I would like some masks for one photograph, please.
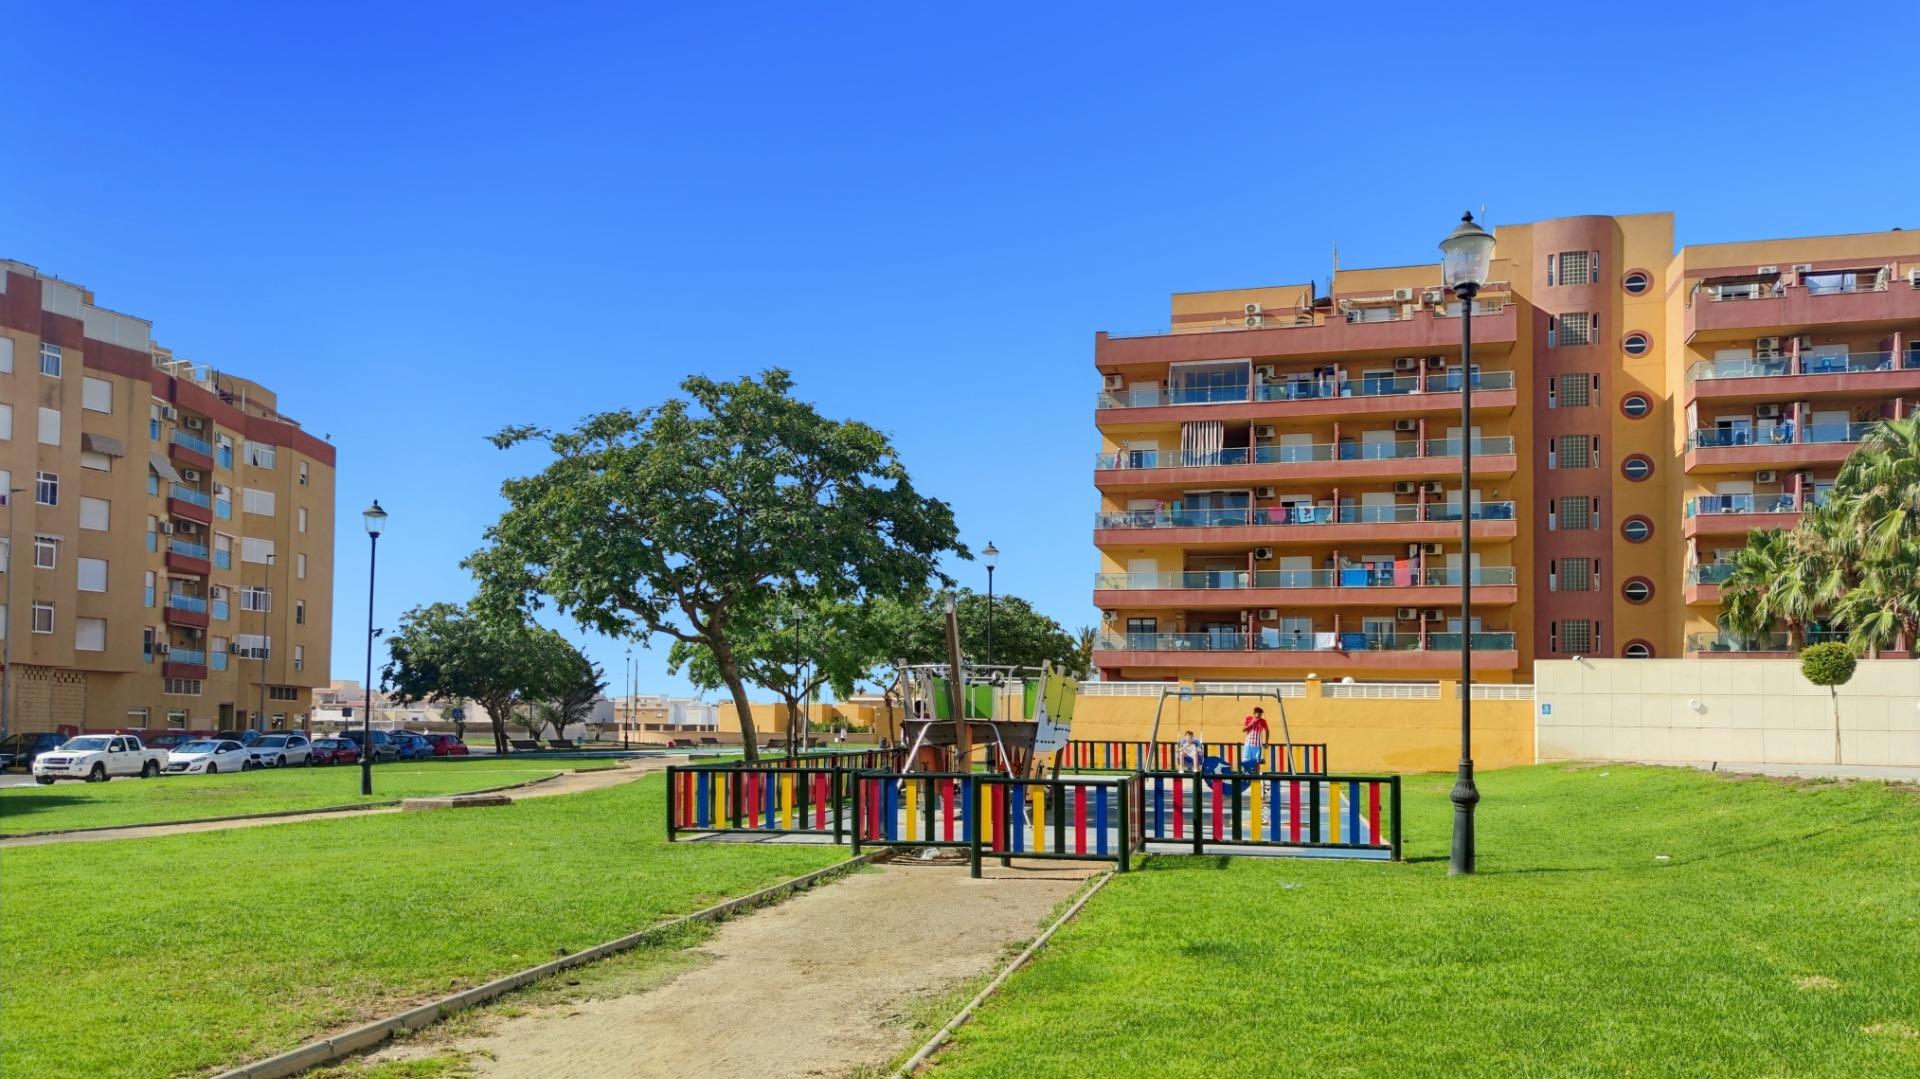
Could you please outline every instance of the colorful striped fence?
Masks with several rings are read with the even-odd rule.
[[[979,876],[984,857],[1114,861],[1123,872],[1142,843],[1137,776],[1016,779],[984,773],[862,773],[854,776],[854,854],[862,844],[968,848],[974,876]]]
[[[1180,770],[1177,742],[1113,741],[1089,741],[1073,740],[1056,754],[1056,761],[1061,768],[1082,771]],[[1290,746],[1270,742],[1264,749],[1263,768],[1270,772],[1297,774],[1324,774],[1327,770],[1327,746],[1322,743],[1295,743]],[[1240,761],[1241,744],[1237,742],[1209,742],[1203,744],[1202,756],[1216,756],[1236,764]]]
[[[1144,834],[1147,843],[1190,845],[1192,854],[1203,854],[1208,846],[1267,846],[1387,852],[1394,861],[1401,857],[1401,805],[1399,776],[1309,775],[1290,773],[1207,775],[1175,771],[1143,772]]]
[[[837,750],[822,752],[806,752],[796,755],[764,756],[756,760],[735,762],[745,767],[760,769],[831,768],[867,770],[897,770],[905,751],[899,748],[883,750],[875,748],[859,750]]]
[[[837,843],[851,823],[850,772],[844,769],[815,767],[759,768],[739,764],[706,766],[669,766],[666,777],[668,794],[667,831],[670,841],[683,832],[828,835]]]

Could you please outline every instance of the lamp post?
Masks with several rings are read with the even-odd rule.
[[[13,560],[14,506],[18,496],[25,493],[25,489],[0,490],[0,501],[5,503],[7,510],[7,521],[5,541],[6,554],[4,563],[0,568],[6,575],[4,604],[0,606],[7,623],[11,621],[14,610],[12,600]],[[10,733],[11,642],[13,635],[8,624],[0,625],[0,739]]]
[[[1471,614],[1472,556],[1471,484],[1472,480],[1472,410],[1471,318],[1474,298],[1488,279],[1495,237],[1476,224],[1468,212],[1457,227],[1441,244],[1444,285],[1460,300],[1462,321],[1461,408],[1461,645],[1461,675],[1459,685],[1461,716],[1461,746],[1456,783],[1450,794],[1455,809],[1449,875],[1474,874],[1476,858],[1474,813],[1480,797],[1474,779],[1471,751],[1471,668],[1473,641]]]
[[[627,709],[627,719],[621,722],[622,744],[623,750],[628,748],[628,725],[635,722],[634,673],[632,650],[630,646],[625,649],[625,670],[627,685],[626,703]],[[618,713],[615,720],[619,721]]]
[[[988,598],[986,644],[986,664],[991,665],[993,661],[994,591],[994,574],[997,564],[999,551],[990,540],[982,552],[988,579]]]
[[[370,538],[369,595],[364,693],[363,732],[361,763],[361,792],[364,797],[373,794],[372,773],[374,746],[371,740],[371,674],[374,637],[378,634],[373,624],[375,574],[377,563],[377,542],[382,532],[387,514],[376,500],[363,513],[365,528]]]

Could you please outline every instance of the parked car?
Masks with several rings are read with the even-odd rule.
[[[146,748],[136,735],[83,735],[68,740],[55,750],[42,754],[33,762],[32,771],[37,783],[47,786],[62,778],[102,782],[114,776],[138,776],[146,778],[158,775],[169,759],[168,751]]]
[[[144,739],[144,743],[151,748],[158,748],[171,751],[188,742],[196,740],[196,736],[185,733],[167,733]]]
[[[167,774],[215,774],[221,772],[241,772],[257,767],[246,747],[234,739],[203,739],[190,742],[171,752],[166,768]]]
[[[266,732],[252,729],[247,730],[221,731],[211,736],[215,740],[230,740],[238,742],[244,747],[249,747],[265,736]]]
[[[0,742],[0,769],[19,767],[30,769],[33,762],[39,755],[58,749],[69,737],[52,731],[15,734]]]
[[[435,755],[432,744],[426,737],[416,732],[405,730],[397,730],[389,733],[402,760],[416,760],[430,758]]]
[[[313,741],[310,748],[310,761],[316,765],[355,764],[360,760],[358,744],[350,740],[339,738],[322,738]]]
[[[371,745],[370,749],[361,744],[368,733],[360,730],[348,730],[342,732],[340,737],[353,743],[364,752],[370,752],[375,763],[399,759],[399,751],[387,731],[371,731]]]
[[[270,732],[247,748],[255,764],[267,767],[305,766],[311,763],[311,742],[304,734],[296,732]]]
[[[469,749],[463,741],[454,735],[441,733],[429,733],[422,736],[433,746],[433,756],[469,756]]]

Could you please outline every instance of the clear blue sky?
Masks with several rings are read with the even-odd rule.
[[[1484,206],[1495,223],[1570,214],[1676,210],[1681,243],[1920,226],[1911,54],[1878,46],[1920,40],[1920,6],[1909,2],[1733,12],[1680,4],[1590,6],[1534,17],[1519,9],[1265,4],[1241,10],[1017,5],[721,6],[515,4],[495,7],[23,4],[5,18],[19,60],[0,122],[0,253],[93,287],[104,305],[152,318],[162,344],[278,388],[284,409],[340,447],[334,675],[360,678],[367,544],[356,512],[375,496],[393,513],[382,551],[377,621],[390,629],[408,606],[471,594],[459,562],[500,509],[499,480],[539,459],[492,450],[481,436],[511,422],[565,425],[598,408],[657,403],[690,371],[729,377],[781,364],[828,414],[863,419],[890,432],[921,487],[953,503],[968,543],[1002,548],[1000,584],[1071,626],[1091,623],[1092,333],[1164,324],[1169,291],[1325,278],[1334,243],[1347,266],[1425,261],[1463,208]],[[679,692],[659,644],[642,654],[642,690]],[[589,650],[619,678],[622,645],[591,638]]]

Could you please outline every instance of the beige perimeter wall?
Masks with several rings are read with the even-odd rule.
[[[1536,743],[1539,760],[1588,759],[1682,763],[1733,762],[1780,764],[1835,764],[1835,714],[1827,689],[1807,683],[1794,660],[1716,659],[1664,660],[1586,659],[1535,662]],[[1920,662],[1904,660],[1862,660],[1849,684],[1839,688],[1839,764],[1920,766]]]

